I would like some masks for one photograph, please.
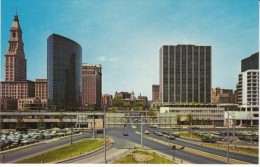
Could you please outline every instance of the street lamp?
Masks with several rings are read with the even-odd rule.
[[[103,129],[104,137],[104,152],[105,164],[107,164],[106,153],[106,118],[105,105],[103,106],[104,112],[103,121],[103,125],[104,131]]]

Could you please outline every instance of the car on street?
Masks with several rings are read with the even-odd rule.
[[[167,139],[171,140],[175,140],[175,136],[174,135],[170,135],[166,137],[168,138]]]
[[[128,132],[127,131],[123,131],[123,136],[128,136]]]
[[[145,129],[144,134],[149,134],[150,133],[147,129],[146,131]]]

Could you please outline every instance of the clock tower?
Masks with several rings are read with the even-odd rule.
[[[15,16],[14,15],[14,20],[11,27],[10,32],[10,37],[8,43],[9,43],[8,47],[7,52],[5,55],[5,81],[21,81],[26,80],[26,61],[24,51],[24,46],[22,38],[22,31],[20,26],[18,17],[17,12]]]

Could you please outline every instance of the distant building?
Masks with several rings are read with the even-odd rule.
[[[1,111],[16,110],[17,110],[17,99],[14,99],[3,97],[1,99]]]
[[[48,90],[48,105],[54,110],[63,110],[67,111],[74,110],[79,110],[81,106],[82,76],[82,49],[80,45],[76,42],[70,39],[57,34],[53,34],[48,37],[47,42],[47,68]]]
[[[105,106],[107,108],[112,106],[112,102],[113,96],[108,94],[104,94],[103,96],[102,94],[102,106]]]
[[[24,45],[22,37],[22,31],[19,22],[18,15],[16,14],[10,30],[10,37],[8,43],[8,47],[7,51],[5,55],[5,81],[1,83],[0,87],[1,85],[0,93],[1,97],[5,97],[13,99],[15,99],[33,97],[35,96],[34,91],[35,86],[33,81],[26,80],[26,61],[24,51]]]
[[[125,99],[129,98],[130,100],[131,94],[128,92],[115,92],[115,96],[114,97],[116,98]]]
[[[152,85],[152,101],[155,102],[159,102],[159,89],[160,85]]]
[[[36,98],[32,97],[34,98],[30,98],[18,99],[18,110],[23,110],[21,111],[28,110],[42,110],[43,108],[43,106],[40,99]]]
[[[192,125],[206,125],[219,126],[223,126],[224,124],[224,115],[225,111],[224,107],[218,107],[217,105],[213,105],[195,104],[196,105],[190,104],[169,104],[168,107],[160,107],[160,113],[170,113],[174,114],[179,117],[179,120],[177,120],[178,124],[181,125],[186,123],[189,119],[189,115],[191,115],[192,119]]]
[[[230,89],[212,88],[211,91],[211,103],[235,103],[235,95],[232,89]]]
[[[48,91],[47,86],[47,79],[36,79],[35,84],[35,97],[43,100],[47,100],[48,95],[47,94],[47,89]]]
[[[102,69],[101,65],[97,65],[83,64],[82,67],[82,101],[83,109],[92,110],[98,110],[102,108],[101,104],[102,88]]]
[[[180,45],[163,45],[160,49],[160,98],[160,102],[169,102],[184,103],[188,102],[207,103],[211,103],[211,46]]]

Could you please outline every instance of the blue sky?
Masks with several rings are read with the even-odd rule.
[[[103,73],[103,94],[113,94],[117,91],[134,91],[136,96],[141,94],[152,98],[152,84],[159,84],[159,50],[162,45],[193,44],[198,45],[208,45],[212,46],[212,87],[218,87],[231,89],[235,89],[240,71],[241,60],[258,51],[259,45],[258,41],[259,37],[259,15],[258,0],[142,0],[54,0],[1,0],[1,80],[4,81],[4,56],[7,50],[10,27],[13,21],[16,8],[17,7],[20,23],[23,33],[24,48],[27,61],[27,79],[34,81],[37,78],[47,78],[47,39],[53,32],[67,37],[79,43],[82,47],[83,52],[82,59],[82,63],[97,64],[101,64]]]

